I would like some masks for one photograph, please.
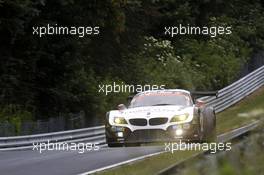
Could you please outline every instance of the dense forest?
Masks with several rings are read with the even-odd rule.
[[[215,90],[220,89],[233,81],[238,77],[241,68],[254,53],[263,50],[264,44],[264,3],[260,0],[232,0],[226,1],[218,0],[128,0],[14,0],[0,0],[0,104],[0,121],[18,121],[44,119],[54,116],[85,111],[87,119],[95,116],[103,118],[105,112],[126,100],[128,93],[112,93],[107,95],[98,92],[98,84],[110,84],[114,82],[129,84],[164,84],[168,88],[183,88],[193,90]],[[214,37],[199,35],[182,35],[171,37],[164,34],[164,26],[176,26],[180,24],[198,26],[232,26],[232,34]],[[100,34],[82,37],[71,35],[48,35],[41,37],[33,35],[32,26],[44,26],[48,24],[66,26],[100,26]]]

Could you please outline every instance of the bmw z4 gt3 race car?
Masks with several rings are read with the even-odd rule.
[[[189,141],[209,142],[214,140],[216,136],[216,118],[214,109],[210,106],[207,106],[202,100],[195,100],[195,96],[216,95],[216,92],[210,93],[192,93],[188,91],[179,89],[173,89],[169,90],[156,90],[141,92],[134,96],[127,107],[123,104],[118,105],[118,110],[112,110],[106,114],[106,121],[105,125],[106,133],[106,141],[109,147],[113,147],[133,145],[139,145],[142,143],[152,142],[184,140]]]

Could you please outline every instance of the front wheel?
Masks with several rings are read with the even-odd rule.
[[[216,118],[215,113],[213,109],[209,107],[203,109],[202,114],[200,122],[200,141],[203,142],[208,142],[208,143],[212,142],[216,142],[217,139],[216,134]]]
[[[109,148],[110,147],[122,147],[125,145],[122,143],[118,143],[116,142],[112,139],[106,138],[106,142]]]
[[[217,140],[216,131],[215,127],[210,134],[205,138],[205,141],[209,143],[216,142]]]
[[[108,147],[123,147],[123,144],[121,143],[107,143]]]
[[[141,145],[140,143],[125,143],[125,147],[137,147]]]

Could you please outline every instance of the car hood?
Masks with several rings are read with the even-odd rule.
[[[111,116],[121,116],[127,118],[127,119],[132,118],[136,118],[163,117],[170,117],[179,114],[186,114],[184,113],[192,114],[193,112],[193,107],[191,106],[187,106],[189,107],[183,106],[168,105],[166,106],[154,106],[142,107],[130,108],[123,110],[115,110],[110,112]]]

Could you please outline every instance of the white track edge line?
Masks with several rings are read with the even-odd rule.
[[[137,161],[150,157],[161,154],[161,153],[165,153],[167,151],[162,151],[158,152],[142,156],[131,159],[121,162],[115,164],[100,168],[86,172],[79,174],[77,175],[85,175],[92,174],[97,172],[102,171],[113,168],[119,166],[127,164],[133,162]]]

